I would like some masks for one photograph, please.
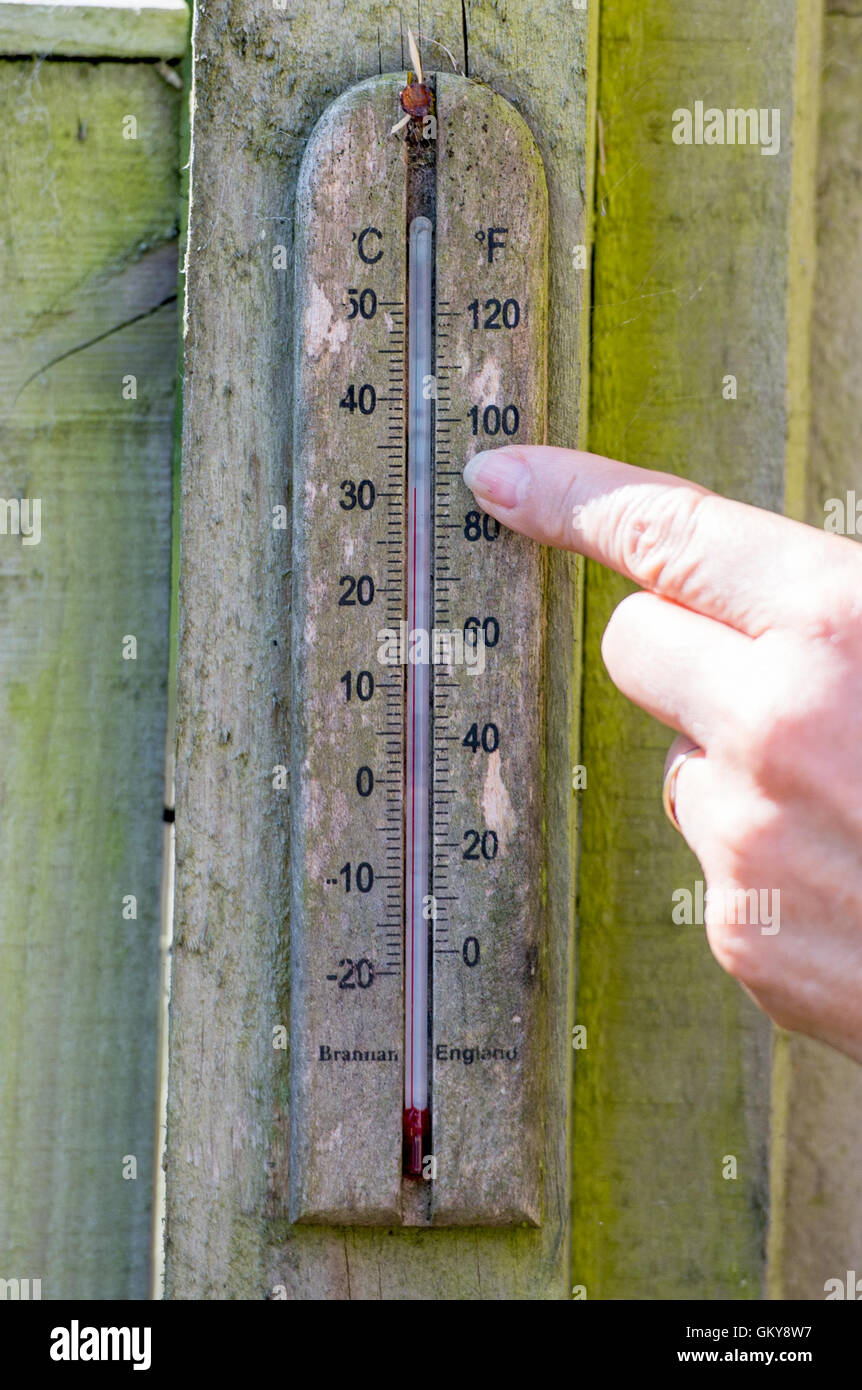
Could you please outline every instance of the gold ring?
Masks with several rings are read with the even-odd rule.
[[[697,755],[704,756],[704,749],[699,745],[692,743],[690,747],[677,753],[666,768],[663,781],[662,796],[664,810],[673,827],[682,834],[682,830],[676,815],[675,804],[676,783],[680,769],[687,760]]]

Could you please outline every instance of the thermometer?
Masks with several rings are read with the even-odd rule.
[[[540,550],[481,511],[462,479],[463,465],[479,449],[544,439],[547,311],[547,196],[540,155],[522,116],[488,87],[450,72],[423,78],[414,56],[415,74],[388,74],[352,86],[325,111],[309,141],[299,177],[295,241],[293,505],[291,899],[290,1219],[327,1224],[508,1225],[541,1223],[542,1059],[548,1049],[545,960],[543,752],[543,558]]]
[[[404,1169],[406,1176],[421,1176],[430,1127],[428,1096],[428,918],[426,907],[430,906],[431,744],[431,662],[414,659],[426,655],[433,659],[433,649],[424,653],[416,650],[423,634],[431,634],[433,625],[431,565],[432,513],[432,392],[427,389],[432,380],[432,223],[427,216],[417,216],[410,223],[408,273],[409,313],[408,355],[407,586],[407,633],[410,644],[407,668],[405,811],[405,1062]]]

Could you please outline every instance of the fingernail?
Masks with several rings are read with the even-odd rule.
[[[513,508],[524,502],[529,482],[530,474],[527,464],[504,450],[478,452],[468,462],[463,471],[464,481],[478,499],[508,508]]]

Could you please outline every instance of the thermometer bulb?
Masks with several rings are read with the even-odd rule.
[[[427,1154],[430,1140],[430,1112],[428,1108],[420,1109],[411,1107],[404,1110],[403,1125],[403,1171],[406,1178],[423,1178],[423,1161]]]

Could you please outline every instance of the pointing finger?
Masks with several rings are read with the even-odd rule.
[[[615,570],[654,593],[755,637],[774,626],[804,627],[807,618],[816,623],[822,614],[824,574],[837,588],[858,592],[862,567],[853,542],[823,534],[785,517],[718,496],[686,480],[577,451],[551,447],[515,445],[475,455],[464,469],[464,479],[482,506],[504,524],[542,543],[575,550]]]

